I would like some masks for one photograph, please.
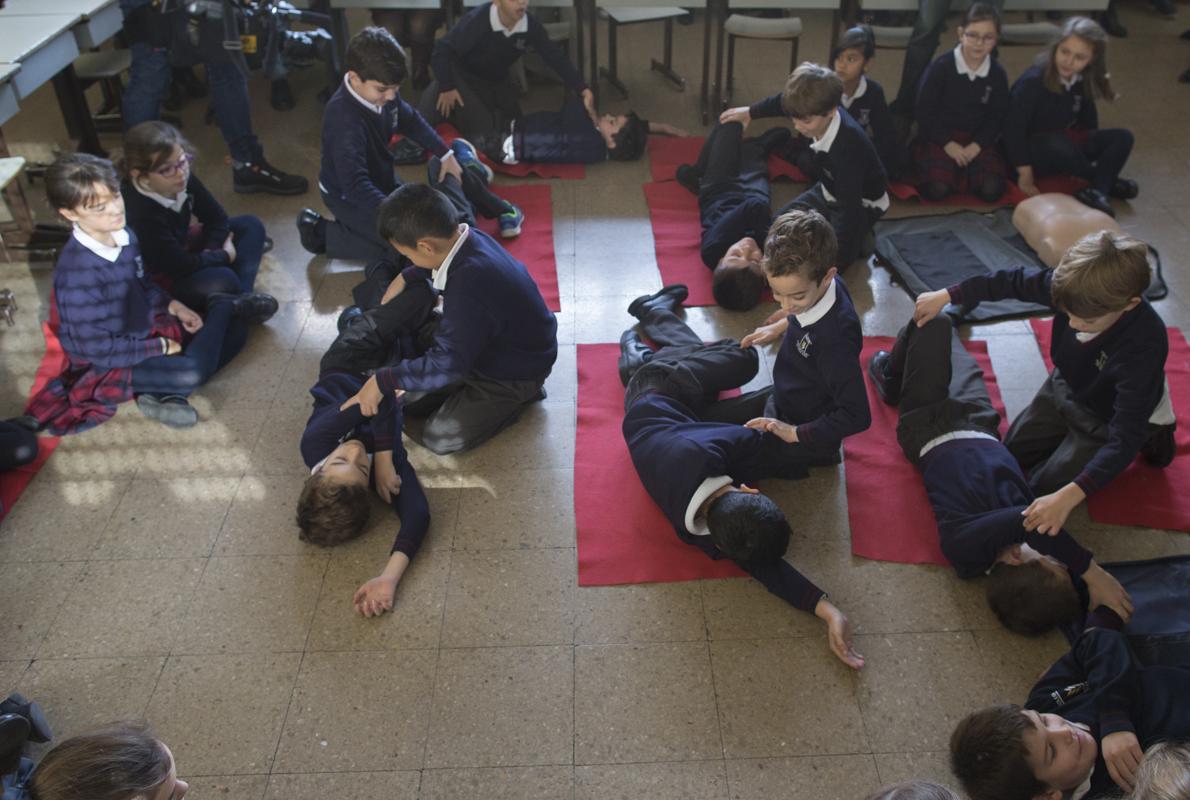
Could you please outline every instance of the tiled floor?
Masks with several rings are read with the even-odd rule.
[[[202,150],[196,169],[231,211],[260,214],[277,240],[259,284],[282,302],[282,311],[195,400],[204,421],[191,431],[169,432],[126,405],[107,425],[65,441],[0,530],[0,693],[15,688],[41,701],[60,737],[111,719],[146,716],[172,748],[197,800],[346,797],[433,798],[857,798],[885,782],[916,776],[949,780],[943,751],[952,722],[975,705],[1021,699],[1031,680],[1063,649],[1060,636],[1027,642],[1000,629],[984,606],[980,583],[961,583],[946,569],[868,562],[850,556],[842,466],[798,483],[766,486],[792,514],[797,534],[789,555],[851,614],[868,667],[854,675],[828,654],[818,621],[793,611],[746,579],[588,589],[576,586],[572,493],[576,342],[617,341],[631,297],[659,286],[643,195],[646,162],[593,166],[586,182],[552,182],[561,301],[559,362],[548,384],[549,400],[476,452],[444,458],[412,448],[435,515],[431,535],[399,590],[396,613],[376,621],[352,616],[350,596],[386,559],[393,522],[379,507],[367,536],[330,552],[297,541],[292,509],[304,470],[295,447],[308,410],[306,392],[360,266],[310,257],[299,247],[292,220],[306,199],[233,195],[221,139],[194,102],[183,112],[187,133]],[[1122,12],[1132,38],[1111,42],[1112,76],[1123,97],[1101,108],[1105,123],[1133,127],[1138,143],[1128,171],[1142,186],[1141,197],[1119,213],[1122,225],[1160,247],[1172,294],[1157,306],[1170,324],[1190,327],[1190,279],[1182,263],[1190,245],[1190,148],[1184,135],[1190,88],[1174,81],[1190,60],[1190,46],[1176,39],[1190,15],[1183,4],[1180,23],[1161,21],[1137,0]],[[0,413],[18,411],[43,349],[37,321],[48,290],[49,264],[0,264],[0,283],[17,291],[23,305],[16,328],[0,327]],[[276,164],[314,176],[318,162],[320,73],[312,69],[297,79],[298,109],[274,113],[255,82],[256,123]],[[701,131],[693,88],[681,95],[646,69],[661,36],[655,25],[622,29],[621,68],[641,114]],[[1045,374],[1025,324],[983,326],[1010,412],[1021,410]],[[869,334],[894,334],[911,303],[882,270],[856,264],[845,274]],[[1079,510],[1071,529],[1105,560],[1190,551],[1185,534],[1093,526]],[[739,52],[737,97],[757,98],[780,86],[789,54],[784,44],[757,43]],[[65,134],[47,87],[4,129],[9,142],[60,142]],[[741,335],[767,314],[697,309],[688,318],[706,336]],[[702,23],[677,29],[676,67],[697,75]],[[810,13],[802,56],[825,58],[827,19]],[[892,93],[900,72],[901,52],[881,50],[873,71]],[[1029,62],[1029,48],[1005,48],[1004,59],[1014,76]],[[538,85],[533,104],[551,104],[557,87]],[[778,184],[777,199],[790,198],[796,187]],[[921,212],[897,202],[894,216]]]

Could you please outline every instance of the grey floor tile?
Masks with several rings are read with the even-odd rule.
[[[313,555],[325,553],[323,548],[299,540],[299,530],[295,521],[297,500],[305,478],[298,475],[273,475],[247,474],[241,480],[230,503],[217,541],[214,546],[214,554],[220,556],[261,555]]]
[[[949,765],[949,750],[924,752],[882,753],[874,755],[881,784],[886,785],[911,780],[928,780],[947,786],[957,791],[958,781],[951,772]]]
[[[473,769],[439,769],[425,770],[422,774],[420,800],[553,800],[572,797],[573,769],[569,766],[547,766],[543,767],[516,767]]]
[[[279,747],[275,768],[278,772],[314,771],[319,772],[413,770],[422,767],[437,653],[430,651],[410,651],[395,653],[308,653],[303,661]]]
[[[1041,637],[1028,638],[1002,628],[972,631],[980,653],[988,667],[988,672],[991,682],[992,702],[1023,704],[1037,679],[1055,662],[1070,650],[1070,646],[1062,634],[1055,630]]]
[[[4,653],[6,659],[30,658],[36,655],[47,633],[62,611],[62,599],[72,595],[79,582],[85,566],[80,562],[61,563],[46,562],[42,563],[13,563],[0,566],[0,605],[5,611],[0,617],[0,652]]]
[[[108,523],[94,554],[96,558],[180,558],[209,556],[240,483],[239,477],[196,478],[136,481],[133,490],[126,492]]]
[[[725,763],[719,760],[659,763],[582,766],[575,768],[575,800],[629,800],[645,797],[661,800],[726,800],[728,793]]]
[[[504,471],[491,475],[485,487],[463,488],[460,494],[459,514],[454,546],[459,549],[473,550],[533,548],[569,548],[575,546],[575,529],[573,491],[574,474],[572,469]]]
[[[126,480],[46,480],[50,476],[42,475],[31,483],[5,518],[0,533],[0,562],[81,560],[89,557],[130,482]]]
[[[277,435],[267,405],[239,405],[219,410],[217,414],[196,401],[201,422],[191,429],[173,430],[146,419],[140,423],[146,437],[137,450],[137,456],[141,461],[137,474],[138,479],[154,477],[193,478],[212,476],[240,477],[251,468],[250,455],[263,429],[269,428],[270,436]]]
[[[267,775],[247,775],[187,777],[183,771],[178,775],[189,783],[190,788],[186,795],[187,800],[262,800],[269,780]]]
[[[294,503],[303,479],[309,476],[310,469],[302,460],[299,444],[309,416],[308,410],[294,405],[279,405],[270,415],[268,434],[259,438],[249,456],[245,472],[260,475],[279,475],[290,476],[294,487]]]
[[[737,578],[701,581],[708,635],[715,640],[797,636],[802,637],[825,637],[825,627],[817,618],[791,606],[765,589],[763,585],[748,576]],[[815,581],[816,577],[806,568],[808,577]]]
[[[576,594],[576,614],[575,643],[580,644],[602,644],[640,642],[690,641],[706,639],[701,588],[696,580],[676,583],[588,587],[579,587]]]
[[[21,659],[19,660],[8,660],[0,661],[0,692],[3,692],[6,696],[14,690],[30,663],[30,659]]]
[[[775,759],[731,760],[727,761],[728,779],[731,800],[795,800],[799,798],[813,797],[823,800],[851,800],[866,796],[879,787],[879,779],[872,755],[846,755]]]
[[[292,355],[290,349],[277,347],[277,343],[266,338],[250,342],[236,357],[233,368],[225,368],[216,373],[208,383],[199,388],[193,397],[206,399],[214,408],[221,412],[234,405],[269,405],[277,395],[286,366]]]
[[[420,775],[417,771],[397,772],[343,772],[295,774],[274,774],[269,778],[264,800],[320,800],[327,797],[382,797],[394,800],[417,800]]]

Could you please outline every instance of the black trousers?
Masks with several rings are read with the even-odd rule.
[[[1107,195],[1122,171],[1130,155],[1134,141],[1133,133],[1124,129],[1103,129],[1094,131],[1079,145],[1061,132],[1049,132],[1031,136],[1029,143],[1030,153],[1035,173],[1039,175],[1070,174],[1088,181],[1096,189]]]
[[[826,199],[821,182],[813,185],[795,198],[778,212],[779,215],[798,208],[817,211],[825,217],[835,232],[838,244],[837,265],[840,272],[857,259],[865,255],[865,241],[884,212],[874,207],[864,206],[861,212],[848,216],[840,206],[831,203]]]
[[[444,121],[450,122],[463,137],[474,140],[491,133],[506,133],[511,122],[522,115],[519,103],[519,89],[509,75],[497,80],[491,80],[468,72],[456,62],[452,67],[456,86],[462,100],[462,106],[456,105],[448,117],[443,117],[438,111],[436,105],[441,89],[438,80],[432,81],[424,91],[419,102],[418,111],[432,127]]]
[[[717,123],[706,139],[693,168],[700,182],[699,193],[700,201],[727,192],[742,192],[750,190],[768,191],[767,160],[771,152],[789,141],[791,134],[787,128],[773,128],[756,138],[743,139],[743,127],[738,121],[725,124]]]

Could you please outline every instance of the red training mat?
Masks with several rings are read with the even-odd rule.
[[[654,137],[648,138],[647,149],[650,161],[650,172],[653,181],[658,183],[676,180],[676,170],[679,165],[696,163],[706,137]],[[770,156],[767,163],[770,180],[784,177],[796,182],[807,182],[808,178],[794,165],[774,154]]]
[[[1163,469],[1152,467],[1139,457],[1122,473],[1103,488],[1088,498],[1088,511],[1093,520],[1101,523],[1145,527],[1190,532],[1190,444],[1190,346],[1180,330],[1171,326],[1168,330],[1169,351],[1165,366],[1165,371],[1177,424],[1175,433],[1176,455],[1171,464]],[[1054,369],[1050,356],[1052,319],[1035,319],[1030,322],[1048,370]]]
[[[680,283],[689,287],[689,295],[683,305],[687,307],[716,305],[712,290],[712,271],[702,263],[700,252],[701,228],[697,198],[679,184],[672,182],[648,183],[643,186],[649,211],[658,268],[664,285]],[[762,302],[771,301],[771,293],[766,289],[762,295]]]
[[[888,187],[889,194],[901,200],[917,200],[921,205],[932,206],[984,206],[990,205],[972,194],[954,194],[938,201],[932,201],[922,198],[913,184],[892,182]],[[1036,179],[1036,183],[1040,192],[1073,194],[1080,189],[1088,186],[1086,182],[1072,176],[1053,176]],[[1014,182],[1009,181],[1001,198],[992,206],[1014,206],[1029,198]]]
[[[512,239],[500,238],[497,220],[478,218],[478,227],[501,243],[509,253],[525,265],[537,284],[549,310],[556,312],[561,311],[554,246],[552,195],[550,186],[543,184],[500,185],[500,196],[519,206],[526,216],[521,235]]]
[[[920,473],[904,455],[896,439],[898,410],[880,400],[865,367],[864,374],[872,420],[870,429],[844,439],[846,486],[852,551],[857,556],[879,561],[949,565],[940,548],[935,520]],[[991,367],[986,342],[968,340],[963,343],[982,369],[992,403],[1001,416],[1001,433],[1005,427],[1005,413],[997,381]],[[878,350],[891,350],[895,339],[891,337],[865,337],[860,363],[865,365]]]
[[[728,560],[713,561],[701,551],[683,543],[641,483],[630,458],[622,432],[624,392],[617,370],[618,344],[578,344],[577,351],[578,382],[574,493],[578,556],[578,583],[584,586],[664,582],[741,576],[745,573]]]
[[[480,160],[495,172],[515,177],[528,177],[534,175],[541,178],[574,179],[585,179],[585,165],[580,163],[520,163],[512,165],[494,162],[483,153],[479,153]],[[440,123],[435,129],[448,145],[461,135],[450,123]],[[501,186],[501,195],[505,187]]]

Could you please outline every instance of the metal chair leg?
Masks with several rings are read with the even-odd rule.
[[[735,41],[736,37],[728,33],[727,40],[727,58],[726,75],[723,87],[723,107],[730,107],[733,90],[734,61]]]

